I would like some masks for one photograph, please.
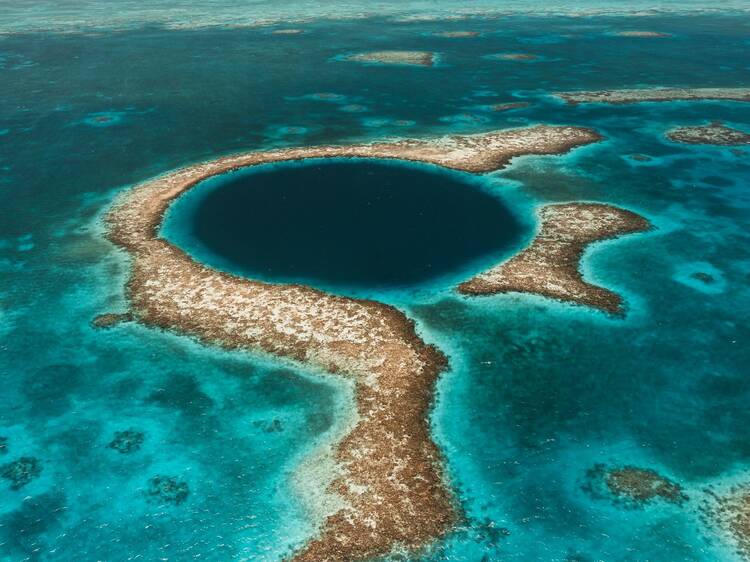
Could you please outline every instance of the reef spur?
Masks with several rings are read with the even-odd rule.
[[[539,212],[541,227],[530,246],[509,260],[459,285],[459,292],[469,295],[483,295],[512,292],[532,293],[560,300],[588,305],[612,314],[622,314],[622,299],[618,294],[601,287],[585,282],[579,270],[579,262],[587,246],[593,242],[613,238],[630,233],[642,232],[650,229],[651,225],[646,219],[635,213],[609,205],[590,203],[569,203],[545,205]]]
[[[163,215],[173,200],[207,177],[252,165],[309,158],[368,157],[420,161],[469,172],[488,172],[505,166],[513,157],[526,154],[557,154],[601,139],[593,130],[574,127],[539,126],[475,135],[346,146],[329,146],[244,153],[186,167],[134,186],[120,196],[106,218],[108,237],[132,256],[132,271],[126,290],[134,318],[144,324],[188,334],[210,344],[286,357],[348,378],[354,382],[356,414],[351,431],[331,448],[337,468],[326,493],[337,498],[336,507],[322,516],[319,534],[292,556],[297,561],[352,561],[390,552],[394,547],[417,548],[446,532],[459,517],[442,470],[441,456],[429,433],[428,416],[435,380],[448,363],[440,351],[420,339],[411,320],[396,308],[378,302],[334,296],[306,286],[264,283],[219,272],[202,265],[158,235]]]

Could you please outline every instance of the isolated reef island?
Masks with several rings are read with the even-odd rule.
[[[674,129],[667,132],[666,136],[674,142],[689,144],[708,144],[724,146],[728,146],[745,145],[750,144],[750,134],[743,131],[728,127],[719,122],[715,122],[704,126],[682,127]]]
[[[602,140],[592,129],[568,126],[539,126],[473,135],[355,145],[310,147],[244,153],[186,167],[138,185],[121,195],[107,217],[108,237],[132,256],[132,272],[126,288],[134,317],[143,324],[180,332],[228,349],[243,349],[288,358],[349,378],[355,384],[356,415],[347,435],[327,453],[336,466],[326,482],[331,508],[321,518],[321,532],[294,556],[299,561],[356,560],[390,552],[395,547],[417,548],[446,533],[459,519],[458,509],[445,480],[441,455],[430,434],[428,416],[435,381],[447,365],[446,356],[420,338],[412,321],[395,307],[378,302],[337,296],[303,285],[269,284],[209,269],[158,235],[165,211],[175,199],[204,179],[247,166],[312,158],[368,157],[422,162],[471,173],[486,173],[505,167],[513,157],[531,154],[558,154]],[[583,247],[592,241],[648,228],[647,221],[633,213],[605,205],[555,205],[542,210],[543,228],[530,249],[501,269],[500,275],[494,270],[461,288],[473,294],[506,291],[532,292],[599,307],[607,311],[619,311],[620,302],[613,294],[581,282],[577,262]],[[542,271],[542,284],[528,281]]]

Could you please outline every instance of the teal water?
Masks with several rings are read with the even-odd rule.
[[[100,218],[119,192],[136,182],[190,163],[248,149],[480,131],[542,122],[593,126],[608,140],[560,157],[525,157],[483,180],[483,189],[496,190],[521,222],[530,221],[538,204],[582,200],[609,202],[643,213],[658,227],[654,232],[599,245],[587,253],[583,268],[588,277],[623,294],[629,308],[625,320],[539,298],[509,295],[475,300],[458,297],[446,284],[424,283],[394,299],[416,321],[424,337],[450,354],[452,370],[441,379],[432,423],[467,518],[464,526],[413,560],[733,561],[732,551],[698,517],[704,486],[741,479],[750,459],[747,313],[750,309],[750,211],[748,150],[672,144],[662,136],[668,128],[717,120],[750,131],[750,104],[712,102],[570,107],[547,95],[553,90],[646,86],[749,86],[748,19],[740,14],[662,15],[644,17],[512,16],[441,22],[372,17],[348,21],[308,18],[301,36],[272,35],[272,28],[170,29],[151,23],[83,34],[18,32],[0,37],[0,369],[5,390],[0,396],[0,465],[34,457],[25,482],[0,479],[0,558],[10,560],[279,560],[312,533],[312,521],[295,485],[295,471],[313,447],[335,434],[349,397],[339,381],[289,365],[205,348],[190,340],[128,323],[104,332],[89,326],[96,314],[123,309],[127,258],[103,239]],[[691,500],[683,507],[657,504],[631,510],[586,492],[586,472],[597,463],[651,467],[681,483]],[[442,63],[437,68],[367,67],[335,59],[340,53],[385,49],[435,49]],[[612,32],[636,28],[672,33],[667,39],[618,38]],[[432,36],[436,30],[480,30],[480,38],[448,39]],[[491,60],[486,55],[510,52],[537,54],[536,62]],[[526,108],[494,113],[492,104],[526,100]],[[129,431],[143,441],[129,450],[117,433]],[[708,273],[714,281],[702,282],[693,273]]]
[[[264,166],[213,177],[183,196],[169,209],[162,232],[169,239],[204,263],[248,277],[273,282],[302,283],[342,294],[376,294],[383,291],[400,291],[440,279],[448,288],[494,264],[518,249],[526,229],[495,191],[485,188],[470,174],[446,171],[432,166],[365,160],[334,160]]]

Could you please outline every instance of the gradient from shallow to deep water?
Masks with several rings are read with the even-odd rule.
[[[5,388],[0,398],[1,465],[33,456],[42,472],[19,490],[0,479],[0,555],[11,560],[142,559],[277,560],[312,533],[312,520],[299,499],[295,471],[312,447],[332,436],[347,404],[347,392],[334,380],[287,365],[209,349],[177,336],[126,324],[104,332],[89,325],[99,313],[123,310],[127,259],[104,240],[99,219],[118,192],[129,185],[189,163],[236,151],[303,144],[358,142],[390,136],[429,136],[544,123],[592,126],[608,140],[561,157],[525,157],[484,180],[484,189],[496,189],[521,221],[531,221],[535,206],[552,201],[587,200],[617,204],[644,214],[658,226],[655,232],[603,244],[587,253],[583,268],[588,278],[624,294],[630,310],[623,320],[533,297],[458,298],[445,284],[428,283],[391,299],[415,318],[425,338],[450,354],[452,370],[440,381],[433,425],[468,522],[420,556],[425,560],[520,560],[697,561],[732,560],[731,552],[697,517],[705,486],[722,482],[747,466],[750,450],[747,380],[750,254],[747,150],[677,145],[664,138],[667,129],[717,120],[750,130],[750,104],[712,102],[570,107],[548,96],[548,91],[646,86],[749,86],[747,21],[743,17],[663,15],[645,18],[513,17],[446,22],[373,20],[307,22],[302,35],[272,35],[273,28],[166,30],[155,26],[86,35],[24,33],[0,37],[0,270],[0,370]],[[690,500],[682,507],[656,504],[633,511],[587,492],[586,472],[597,463],[651,467],[682,484]],[[342,53],[386,49],[436,50],[441,64],[434,68],[365,67],[335,59]],[[141,447],[124,454],[110,446],[119,431],[143,432]],[[642,29],[670,33],[664,38],[618,38],[616,31]],[[155,477],[188,485],[187,498],[154,485]],[[484,55],[521,52],[539,55],[531,60],[494,60]],[[476,29],[478,37],[441,38],[434,32]],[[530,106],[495,112],[494,105],[519,101]]]
[[[174,243],[194,254],[202,262],[253,278],[275,282],[302,283],[340,293],[363,293],[403,289],[442,278],[448,287],[475,274],[479,268],[494,265],[518,245],[524,233],[523,225],[496,193],[482,187],[473,176],[425,165],[348,159],[269,165],[212,178],[179,199],[171,208],[162,232]]]

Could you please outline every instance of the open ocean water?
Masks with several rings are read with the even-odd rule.
[[[558,157],[519,157],[505,170],[473,182],[479,196],[503,203],[518,221],[517,245],[529,238],[537,206],[554,201],[601,201],[631,209],[649,218],[657,229],[593,247],[582,264],[587,277],[623,294],[629,308],[624,319],[531,296],[458,297],[444,276],[423,279],[400,291],[368,289],[367,295],[398,305],[416,320],[422,335],[450,355],[451,369],[439,381],[432,425],[467,520],[455,532],[410,560],[655,562],[736,560],[733,551],[700,516],[707,486],[723,486],[750,471],[750,324],[750,149],[677,145],[663,137],[673,127],[717,121],[750,132],[750,103],[691,102],[566,106],[549,91],[649,86],[750,87],[750,17],[741,13],[669,13],[697,2],[630,2],[633,11],[659,7],[649,16],[589,14],[598,11],[627,11],[621,2],[576,3],[576,16],[530,14],[472,17],[454,22],[404,17],[405,7],[353,19],[316,18],[334,9],[299,7],[301,35],[273,35],[273,27],[225,27],[200,24],[208,13],[220,19],[233,3],[204,3],[201,13],[126,3],[3,2],[0,43],[0,438],[0,466],[25,459],[26,479],[0,479],[0,560],[281,560],[313,533],[296,470],[314,447],[335,435],[352,397],[340,380],[290,364],[207,348],[183,337],[128,323],[106,331],[93,329],[90,321],[100,313],[123,310],[128,258],[104,239],[101,219],[117,194],[128,186],[186,164],[249,149],[465,133],[545,123],[591,126],[608,140]],[[597,464],[650,467],[681,484],[690,499],[682,506],[656,503],[633,509],[591,492],[586,473]],[[387,49],[434,50],[441,63],[433,68],[366,66],[337,59],[343,53]],[[236,11],[289,20],[297,3],[279,15],[266,3],[251,3]],[[672,33],[668,38],[615,37],[623,29]],[[495,60],[487,55],[511,52],[538,55],[534,61]],[[439,38],[434,31],[478,30],[478,38]],[[309,244],[307,229],[289,221],[286,235]],[[450,3],[416,6],[413,13],[450,13]],[[526,101],[526,107],[497,113],[491,104]],[[403,166],[389,173],[420,174],[423,166]],[[709,273],[714,282],[700,282],[693,273]],[[423,188],[398,197],[425,197]]]

